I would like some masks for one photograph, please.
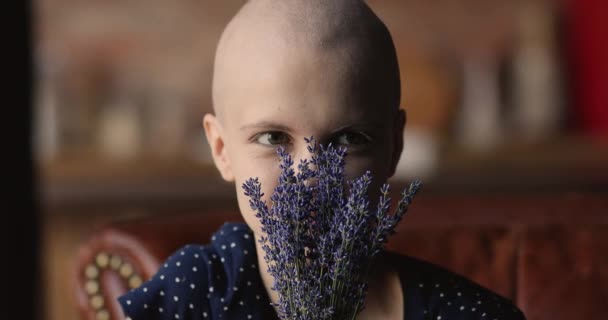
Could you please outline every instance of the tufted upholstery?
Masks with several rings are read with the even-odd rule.
[[[464,275],[516,302],[530,320],[608,318],[608,206],[608,197],[603,194],[545,194],[541,195],[473,195],[418,197],[388,245],[388,249],[428,260]],[[195,214],[174,216],[157,216],[113,223],[101,227],[81,248],[74,268],[76,301],[84,320],[122,319],[116,297],[153,275],[163,260],[186,243],[208,243],[211,234],[225,221],[243,221],[236,212],[208,212]]]

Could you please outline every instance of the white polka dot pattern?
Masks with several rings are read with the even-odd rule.
[[[400,272],[401,284],[404,290],[405,319],[424,320],[489,320],[493,319],[510,320],[525,320],[525,315],[509,301],[465,278],[434,265],[417,259],[392,253],[385,253],[397,270],[404,270]]]
[[[241,223],[226,223],[213,236],[209,245],[188,245],[176,251],[162,266],[152,278],[118,299],[126,317],[133,320],[178,319],[196,320],[201,319],[260,319],[269,320],[278,319],[271,305],[258,273],[255,246],[252,233],[246,225]],[[526,318],[511,302],[464,278],[434,265],[409,257],[389,252],[385,253],[395,268],[400,271],[400,276],[404,290],[404,300],[405,320],[521,320]]]
[[[243,268],[243,266],[257,266],[256,255],[246,253],[255,252],[254,242],[246,239],[254,238],[249,228],[243,223],[226,223],[213,236],[210,244],[205,246],[197,245],[188,245],[178,250],[167,260],[153,277],[137,288],[120,297],[119,301],[125,314],[133,320],[148,319],[272,319],[276,317],[266,295],[259,276],[255,267],[251,268]],[[260,296],[266,300],[260,301]]]

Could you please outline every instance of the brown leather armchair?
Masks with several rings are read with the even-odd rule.
[[[218,213],[155,217],[117,222],[103,227],[81,246],[76,263],[76,287],[77,303],[84,319],[99,320],[124,319],[116,298],[131,288],[137,287],[156,272],[159,266],[169,255],[182,246],[189,243],[208,243],[212,233],[218,229],[225,221],[242,221],[242,217],[237,212],[218,212]]]
[[[529,319],[608,319],[608,211],[608,200],[601,195],[574,195],[467,197],[461,196],[419,197],[389,243],[388,249],[422,258],[466,276],[512,300],[521,308]],[[117,222],[104,226],[82,245],[76,262],[75,283],[77,303],[84,320],[124,319],[116,298],[130,288],[136,287],[155,273],[161,262],[180,247],[188,243],[207,243],[212,233],[225,221],[242,221],[241,215],[234,212],[211,213],[171,216],[157,216]]]

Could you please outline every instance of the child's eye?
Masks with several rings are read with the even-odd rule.
[[[364,145],[369,143],[373,140],[370,137],[362,133],[350,132],[346,132],[342,133],[337,136],[336,143],[343,145],[352,146]]]
[[[284,145],[289,143],[289,136],[286,134],[282,132],[276,131],[272,131],[270,132],[265,132],[258,135],[257,136],[255,140],[257,142],[264,145]]]

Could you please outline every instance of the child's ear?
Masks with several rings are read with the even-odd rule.
[[[224,180],[230,182],[234,182],[234,177],[229,159],[227,155],[227,151],[225,147],[223,133],[223,129],[217,118],[211,114],[206,114],[203,119],[202,123],[214,162]]]
[[[400,108],[395,119],[393,136],[393,152],[391,156],[391,162],[389,178],[393,176],[395,172],[403,150],[403,139],[404,129],[407,121],[407,117],[406,112],[403,108]]]

